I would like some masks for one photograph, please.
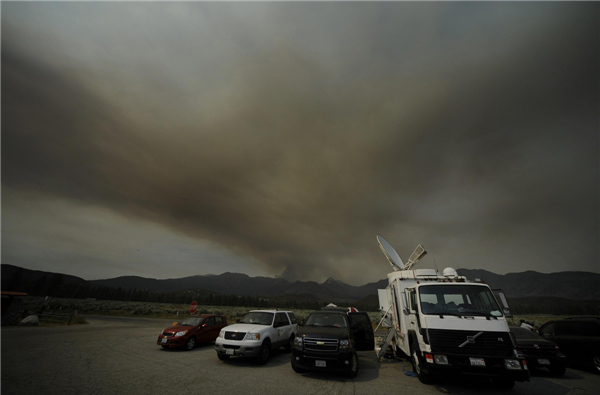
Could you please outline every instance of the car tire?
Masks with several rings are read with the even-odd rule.
[[[358,372],[358,360],[356,352],[354,352],[352,356],[352,358],[349,371],[347,372],[347,376],[350,378],[354,378],[357,376]]]
[[[217,354],[217,355],[219,359],[219,360],[224,361],[229,359],[231,357],[228,355]]]
[[[565,374],[566,370],[565,368],[549,368],[550,373],[554,376],[561,376]]]
[[[289,353],[290,352],[292,352],[295,336],[293,335],[292,335],[289,340],[285,347],[285,351]]]
[[[270,343],[269,339],[265,339],[265,341],[263,342],[258,355],[256,359],[257,364],[262,365],[266,364],[270,354]]]
[[[423,361],[418,354],[418,347],[413,343],[411,354],[411,360],[413,368],[413,372],[417,374],[419,381],[424,384],[430,384],[432,380],[429,374],[422,369]]]
[[[497,387],[501,389],[508,390],[513,388],[515,384],[515,381],[511,379],[497,379],[493,380],[493,382]]]
[[[600,374],[600,354],[594,354],[596,355],[592,355],[591,362],[592,362],[592,366],[594,369],[595,373]]]
[[[189,351],[190,350],[191,350],[195,347],[196,341],[196,340],[194,336],[192,336],[186,341],[185,345],[185,349]]]

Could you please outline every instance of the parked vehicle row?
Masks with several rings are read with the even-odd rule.
[[[340,308],[326,308],[314,312],[307,318],[306,322],[299,325],[296,317],[292,311],[264,310],[252,310],[234,324],[228,325],[225,317],[221,315],[202,315],[190,317],[162,331],[156,343],[164,348],[181,347],[190,350],[198,343],[214,341],[217,357],[223,361],[233,357],[254,358],[259,365],[266,363],[272,351],[283,346],[287,352],[292,352],[291,365],[295,372],[302,372],[308,370],[328,370],[345,372],[351,377],[356,377],[358,370],[358,359],[356,351],[374,350],[374,334],[371,321],[366,313],[358,312],[354,309],[352,313]]]

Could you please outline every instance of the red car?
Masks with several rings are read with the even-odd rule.
[[[202,315],[188,317],[180,323],[176,323],[162,331],[157,340],[157,344],[165,348],[184,347],[188,350],[193,349],[197,343],[214,342],[216,339],[221,329],[228,325],[225,316],[219,315],[202,314]]]

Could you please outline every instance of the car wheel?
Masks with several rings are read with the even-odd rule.
[[[511,389],[514,387],[515,383],[515,381],[511,379],[495,379],[493,381],[496,386],[501,389],[507,389],[505,390]]]
[[[268,359],[270,352],[270,342],[267,338],[263,343],[256,359],[256,362],[261,365],[266,363]]]
[[[224,361],[229,359],[231,357],[228,355],[217,354],[217,355],[219,359],[220,360]]]
[[[289,340],[285,347],[285,351],[288,352],[292,352],[295,337],[296,336],[292,335]]]
[[[188,350],[192,350],[195,346],[195,337],[191,336],[187,341],[185,345],[185,349]]]
[[[418,356],[417,347],[413,346],[411,354],[411,359],[413,370],[417,375],[420,381],[424,384],[429,384],[431,381],[430,375],[423,370],[422,365],[422,359]]]
[[[353,378],[355,378],[357,376],[358,372],[358,360],[356,352],[354,353],[353,353],[349,371],[347,373],[348,377]]]
[[[600,374],[600,355],[593,355],[592,358],[592,365],[594,368],[596,373]]]
[[[550,373],[554,376],[561,376],[565,374],[566,370],[565,368],[549,368]]]

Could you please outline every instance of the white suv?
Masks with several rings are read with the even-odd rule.
[[[266,363],[271,350],[281,347],[285,347],[287,352],[291,352],[296,333],[298,329],[296,317],[291,311],[263,310],[252,310],[235,324],[227,326],[221,330],[215,344],[217,355],[220,360],[225,360],[232,356],[249,357],[255,357],[259,364]]]

